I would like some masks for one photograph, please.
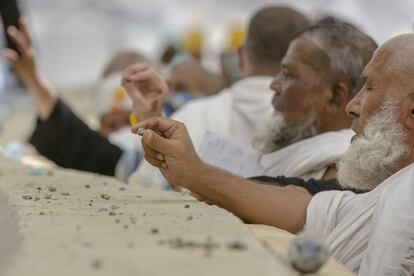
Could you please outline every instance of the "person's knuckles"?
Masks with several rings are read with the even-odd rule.
[[[145,154],[149,157],[155,159],[159,160],[158,159],[157,157],[159,153],[149,148],[148,148],[145,150]]]
[[[158,149],[162,146],[162,142],[161,137],[156,134],[152,132],[147,136],[149,136],[148,139],[149,145],[156,150],[157,149]]]
[[[148,157],[146,153],[144,156],[145,160],[153,166],[158,167],[158,168],[162,167],[162,162],[149,156]]]
[[[151,130],[145,130],[143,135],[142,140],[147,146],[153,147],[153,142],[154,144],[153,137],[152,139],[153,134]]]

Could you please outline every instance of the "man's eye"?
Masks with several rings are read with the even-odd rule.
[[[365,83],[364,87],[365,85],[365,90],[368,91],[372,91],[373,89],[373,87],[372,86]]]

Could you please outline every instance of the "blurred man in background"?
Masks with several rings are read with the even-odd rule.
[[[165,114],[169,116],[182,107],[189,101],[202,97],[215,95],[224,88],[224,84],[222,76],[218,74],[215,74],[207,70],[201,63],[201,62],[186,54],[178,54],[173,60],[166,69],[166,75],[168,86],[171,94],[164,109]]]

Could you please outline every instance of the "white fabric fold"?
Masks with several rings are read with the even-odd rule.
[[[367,252],[362,262],[359,275],[414,275],[414,165],[412,165],[387,183],[383,183],[384,187],[374,213],[372,229],[370,232],[370,238]]]
[[[312,178],[321,179],[328,166],[338,161],[340,157],[344,154],[349,147],[352,136],[355,134],[351,129],[343,129],[343,130],[325,133],[303,140],[271,153],[263,155],[260,160],[261,175],[276,176],[282,175],[292,177],[299,177],[307,179]]]
[[[317,233],[324,236],[330,248],[333,257],[354,272],[359,272],[358,275],[413,275],[413,260],[414,246],[413,242],[414,236],[414,206],[413,202],[414,196],[414,163],[387,179],[371,192],[357,195],[351,192],[342,192],[338,191],[322,192],[314,196],[308,207],[305,230]]]

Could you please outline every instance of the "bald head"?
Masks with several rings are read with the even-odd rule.
[[[367,72],[371,68],[376,70],[385,78],[387,78],[391,85],[402,90],[406,93],[414,92],[414,34],[412,33],[399,35],[393,38],[384,43],[375,53],[370,63],[367,67]]]
[[[144,63],[151,64],[152,62],[147,57],[142,54],[138,52],[128,50],[124,50],[119,52],[118,52],[112,57],[104,68],[102,75],[102,78],[104,78],[115,72],[121,72],[126,68],[131,65],[137,63]]]
[[[203,95],[208,96],[213,95],[217,93],[224,88],[223,80],[220,75],[215,74],[205,69],[199,61],[193,59],[189,59],[171,66],[169,74],[168,83],[169,87],[172,92],[186,92],[194,96],[198,96]]]

